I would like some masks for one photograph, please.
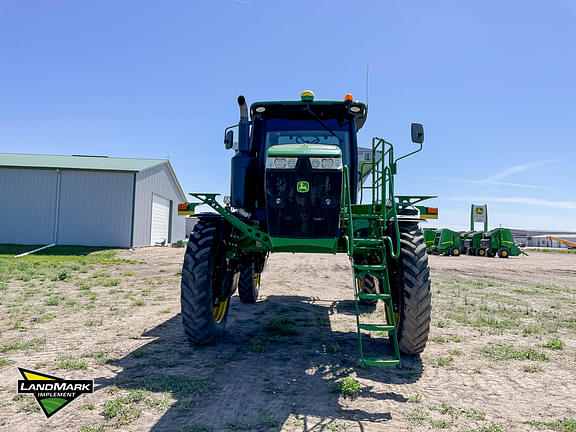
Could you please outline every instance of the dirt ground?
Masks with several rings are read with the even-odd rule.
[[[544,430],[573,431],[576,424],[576,254],[537,253],[510,259],[431,256],[433,313],[430,341],[421,357],[402,359],[402,368],[358,368],[351,270],[347,256],[273,254],[262,277],[261,297],[256,304],[243,304],[234,296],[224,341],[215,347],[190,348],[182,331],[179,310],[179,273],[185,249],[160,247],[117,252],[117,257],[131,262],[70,267],[65,280],[9,280],[0,291],[0,430],[5,431],[207,431],[422,431],[437,430],[494,432]],[[81,396],[47,422],[32,398],[16,396],[17,365],[62,377],[95,380],[96,393]],[[353,399],[334,392],[334,384],[347,376],[356,380],[363,391]],[[364,310],[364,318],[376,319],[384,314],[381,306]],[[385,347],[385,337],[369,341],[375,349]]]

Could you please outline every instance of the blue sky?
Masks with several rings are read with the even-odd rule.
[[[169,158],[185,191],[211,191],[228,194],[230,152],[223,150],[223,128],[238,121],[236,97],[243,93],[248,101],[298,98],[301,90],[312,89],[320,99],[340,99],[348,92],[365,101],[366,63],[370,63],[369,117],[359,136],[361,145],[368,145],[372,136],[381,136],[396,144],[398,154],[414,149],[409,139],[410,121],[424,122],[426,137],[424,152],[401,162],[396,182],[398,194],[439,195],[440,219],[436,225],[466,228],[471,203],[488,204],[491,226],[576,230],[576,58],[574,54],[576,7],[570,0],[541,2],[381,1],[218,0],[206,1],[110,1],[86,2],[29,0],[25,2],[0,2],[0,152],[68,154],[101,154],[126,157]]]

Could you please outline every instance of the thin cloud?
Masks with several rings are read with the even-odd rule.
[[[231,0],[234,2],[246,5],[252,5],[253,3],[251,1],[245,0]]]
[[[495,202],[500,202],[520,204],[524,204],[532,206],[565,209],[576,209],[576,201],[559,201],[545,200],[536,198],[514,197],[449,197],[445,199],[450,201]]]
[[[474,180],[453,178],[429,177],[430,179],[437,180],[445,181],[466,183],[486,185],[486,184],[507,186],[523,188],[538,190],[553,191],[561,191],[564,189],[553,188],[535,185],[527,184],[522,184],[506,182],[491,181],[485,180]]]
[[[540,161],[518,165],[496,174],[486,179],[480,181],[480,183],[489,183],[498,180],[502,179],[509,176],[529,169],[535,167],[548,163],[557,161],[553,160],[543,160],[545,161]]]

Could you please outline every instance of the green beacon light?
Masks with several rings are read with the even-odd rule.
[[[313,102],[314,98],[314,94],[312,91],[308,90],[301,92],[301,100],[302,102],[306,101]]]

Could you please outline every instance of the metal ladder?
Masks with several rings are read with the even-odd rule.
[[[393,258],[397,258],[399,254],[399,237],[394,251],[392,239],[385,234],[386,222],[392,217],[398,231],[396,210],[393,204],[391,211],[387,212],[386,197],[386,191],[393,200],[393,177],[395,169],[391,145],[387,150],[383,148],[388,142],[375,137],[372,142],[372,180],[368,186],[362,186],[362,189],[370,189],[372,197],[372,203],[368,206],[362,206],[362,214],[354,214],[350,196],[350,188],[348,167],[344,167],[344,186],[345,190],[342,211],[342,217],[347,227],[345,238],[347,243],[348,254],[352,262],[354,287],[354,297],[359,353],[359,365],[364,366],[401,366],[396,324],[388,271],[386,245],[389,245]],[[363,332],[387,332],[392,343],[393,355],[384,357],[365,356],[362,338]],[[386,306],[386,323],[378,324],[361,323],[359,300],[382,300]],[[358,280],[367,275],[374,277],[382,292],[374,294],[362,293]],[[369,233],[367,237],[356,238],[354,229],[355,222],[361,219],[370,221]],[[378,262],[374,264],[362,264],[354,262],[354,258],[364,254],[378,257]],[[385,165],[384,160],[387,155],[390,160],[390,165]],[[381,150],[381,157],[377,159],[377,154]]]

